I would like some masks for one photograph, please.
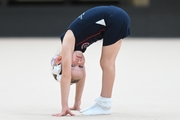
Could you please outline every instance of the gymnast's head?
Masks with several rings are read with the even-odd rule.
[[[85,60],[83,53],[80,51],[74,51],[72,55],[71,71],[71,84],[78,83],[83,77],[85,73],[84,70],[85,72],[85,66],[84,68]],[[55,80],[60,81],[63,70],[62,71],[62,66],[61,62],[63,58],[62,57],[61,55],[57,55],[53,57],[51,61],[52,70],[52,74],[55,79]]]

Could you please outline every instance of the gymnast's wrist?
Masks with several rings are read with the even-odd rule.
[[[76,100],[75,99],[74,106],[78,106],[78,108],[81,104],[81,100]]]

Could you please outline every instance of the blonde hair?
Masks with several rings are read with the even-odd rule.
[[[75,79],[77,80],[71,79],[71,85],[74,84],[78,83],[80,80],[81,79]],[[56,74],[52,74],[55,80],[58,81],[57,79],[57,75]]]

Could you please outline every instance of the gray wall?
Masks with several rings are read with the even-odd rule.
[[[80,14],[84,11],[92,7],[97,6],[93,4],[86,5],[72,4],[65,4],[63,5],[35,5],[37,6],[31,5],[10,5],[0,7],[0,37],[56,37],[60,35],[66,28],[71,22],[73,20]],[[131,19],[131,30],[132,34],[131,37],[180,37],[180,4],[179,0],[151,0],[151,5],[148,7],[135,7],[121,4],[117,4],[117,6],[122,7],[129,15]]]

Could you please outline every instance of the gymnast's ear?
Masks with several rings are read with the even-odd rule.
[[[62,57],[63,56],[58,56],[55,61],[55,62],[57,65],[61,63]]]

